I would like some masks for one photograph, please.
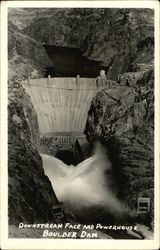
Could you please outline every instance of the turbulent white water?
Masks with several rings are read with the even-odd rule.
[[[51,182],[58,199],[63,202],[68,204],[74,210],[81,210],[84,208],[92,206],[101,206],[108,210],[115,212],[121,211],[122,207],[120,203],[116,197],[110,189],[108,184],[110,181],[105,174],[105,171],[111,167],[110,162],[106,156],[104,156],[102,148],[98,147],[94,155],[76,166],[71,165],[69,166],[64,163],[60,160],[52,156],[41,154],[43,160],[43,164],[45,173],[49,178]]]

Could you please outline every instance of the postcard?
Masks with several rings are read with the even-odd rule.
[[[159,100],[159,2],[153,1],[2,1],[1,9],[1,192],[2,203],[1,210],[1,249],[159,249]]]

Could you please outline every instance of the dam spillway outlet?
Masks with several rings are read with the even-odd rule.
[[[71,151],[63,150],[59,150],[55,156],[57,158],[63,161],[65,164],[70,165],[76,165],[76,160],[73,152]]]
[[[40,136],[39,151],[40,153],[52,155],[61,160],[66,164],[69,165],[76,165],[79,163],[92,155],[92,151],[90,145],[86,139],[86,135],[79,133],[49,133],[51,134],[42,135]]]
[[[45,173],[49,178],[52,184],[54,190],[59,201],[64,203],[64,207],[69,209],[78,220],[90,222],[95,223],[99,221],[107,223],[108,217],[114,220],[115,215],[120,216],[123,211],[123,207],[122,207],[120,202],[108,184],[110,181],[110,176],[106,175],[106,171],[110,168],[110,164],[109,160],[105,158],[102,154],[97,151],[94,155],[83,161],[76,166],[66,164],[62,161],[53,156],[51,156],[44,154],[40,154],[43,160],[43,164]],[[113,213],[112,218],[110,213]]]

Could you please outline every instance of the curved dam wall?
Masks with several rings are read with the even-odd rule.
[[[93,98],[95,96],[99,89],[96,78],[89,78],[71,77],[65,78],[53,77],[55,78],[47,77],[49,78],[35,79],[28,79],[28,81],[24,81],[23,84],[31,99],[31,101],[34,106],[37,113],[39,125],[40,133],[43,135],[50,133],[64,132],[77,133],[83,133],[85,126],[89,109]]]

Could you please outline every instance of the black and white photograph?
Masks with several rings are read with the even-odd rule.
[[[29,239],[64,240],[64,246],[68,240],[74,240],[75,244],[84,240],[88,240],[94,245],[95,240],[105,240],[106,244],[111,241],[126,240],[133,242],[149,242],[155,239],[155,186],[155,182],[158,166],[156,162],[155,141],[160,139],[155,137],[156,116],[155,107],[157,101],[155,73],[156,64],[155,27],[155,5],[148,7],[129,6],[120,4],[114,7],[107,5],[79,5],[63,7],[63,4],[54,7],[49,5],[43,6],[30,5],[28,0],[28,6],[12,7],[7,7],[7,149],[7,207],[8,239]]]

